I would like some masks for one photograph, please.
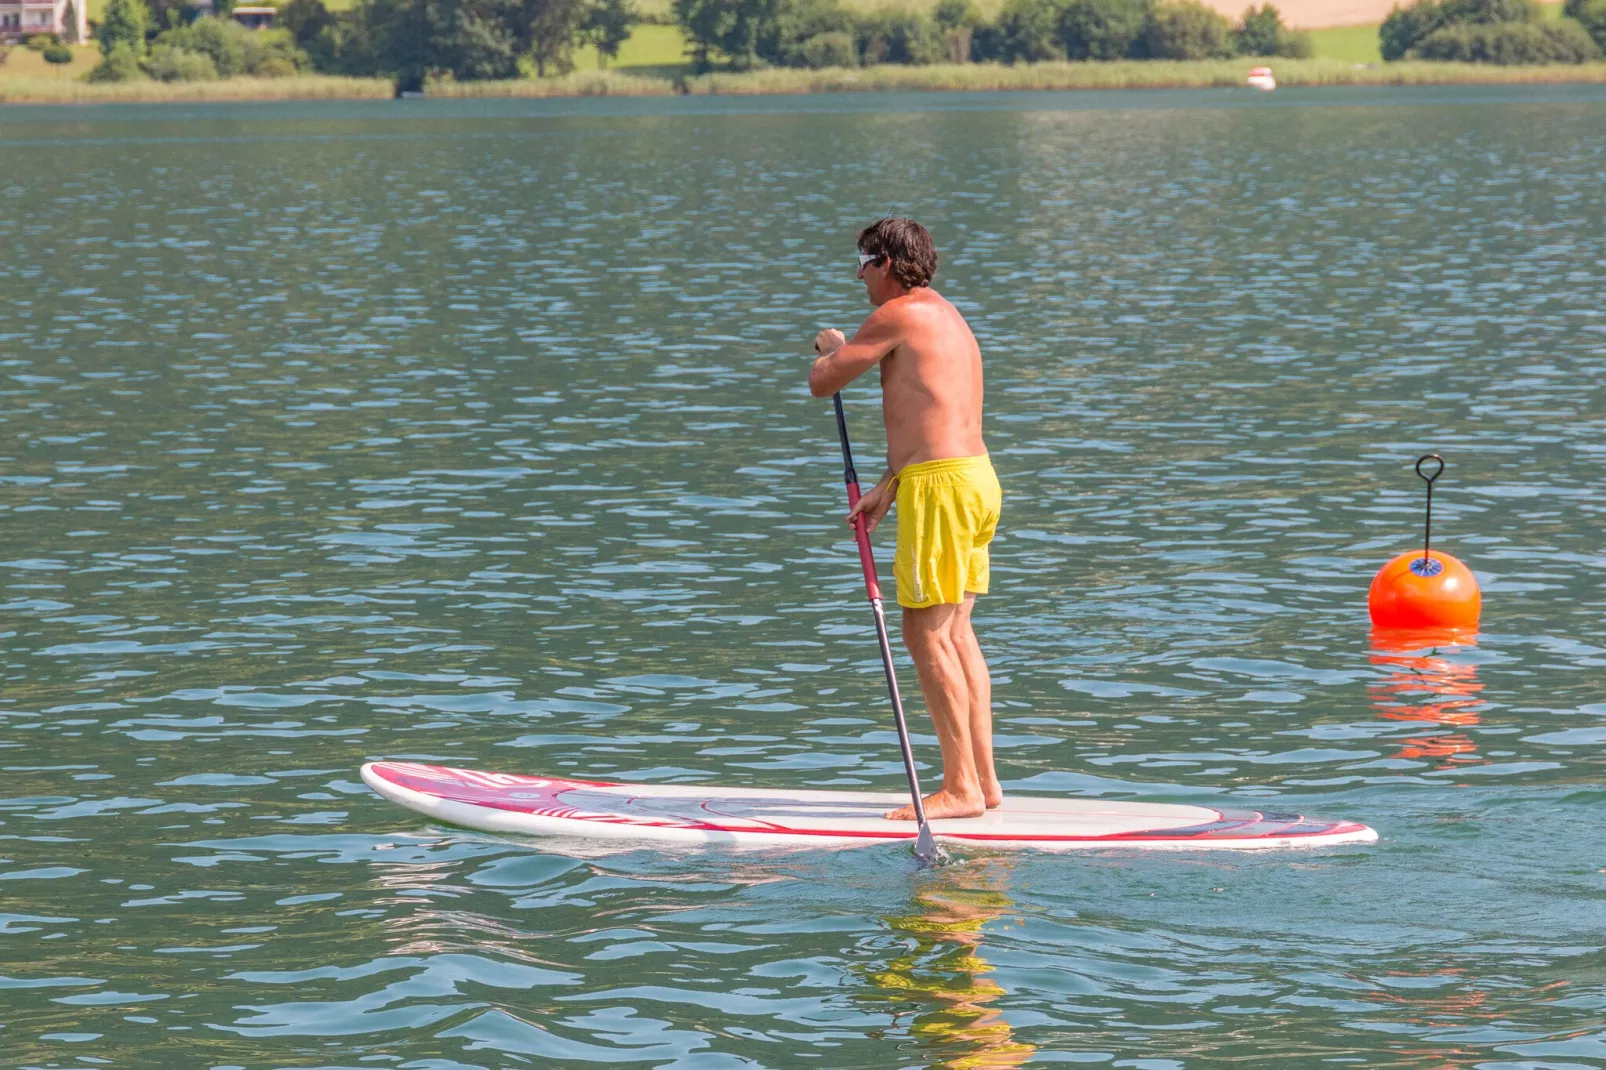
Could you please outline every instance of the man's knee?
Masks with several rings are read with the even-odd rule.
[[[905,645],[912,655],[919,657],[923,655],[937,655],[956,650],[956,635],[954,626],[958,618],[958,606],[938,605],[917,609],[905,608],[902,634]]]

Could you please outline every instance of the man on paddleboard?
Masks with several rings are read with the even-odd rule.
[[[922,693],[940,742],[944,771],[942,788],[924,799],[927,819],[972,817],[1002,803],[1002,792],[993,766],[990,676],[970,621],[976,596],[988,592],[989,546],[999,520],[1001,491],[982,438],[983,371],[978,344],[961,314],[929,286],[939,261],[929,233],[913,219],[882,218],[857,234],[859,274],[874,310],[849,340],[835,328],[818,332],[809,383],[813,396],[828,397],[879,364],[889,467],[875,487],[865,492],[846,520],[850,526],[861,512],[872,532],[896,503],[899,517],[895,569],[898,602],[903,608],[903,639],[915,663]],[[892,820],[915,820],[912,804],[887,813]]]

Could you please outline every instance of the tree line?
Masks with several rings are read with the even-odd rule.
[[[323,0],[291,0],[280,9],[280,30],[254,31],[232,23],[222,0],[218,17],[202,17],[192,0],[108,0],[97,35],[103,58],[92,79],[198,80],[244,74],[268,78],[303,71],[395,78],[399,91],[420,91],[428,78],[506,79],[571,71],[576,47],[592,45],[603,59],[616,56],[638,18],[630,0],[358,0],[348,9],[332,11]],[[852,67],[861,65],[1147,59],[1195,60],[1239,56],[1309,56],[1310,35],[1289,31],[1272,4],[1249,8],[1235,24],[1196,0],[1006,0],[995,19],[985,18],[972,0],[940,0],[928,11],[897,9],[852,11],[839,0],[673,0],[673,11],[695,68]],[[1397,5],[1379,29],[1382,57],[1500,63],[1584,62],[1606,50],[1606,0],[1566,0],[1562,19],[1541,20],[1535,0],[1416,0],[1406,8]]]
[[[1406,8],[1397,4],[1380,28],[1380,48],[1384,60],[1416,59],[1512,64],[1581,63],[1598,58],[1606,49],[1606,0],[1566,0],[1561,19],[1543,20],[1535,0],[1417,0]]]
[[[1309,35],[1288,31],[1273,5],[1248,9],[1236,24],[1196,0],[1007,0],[996,19],[986,19],[971,0],[942,0],[929,12],[890,9],[855,13],[835,0],[674,0],[675,15],[692,47],[695,65],[706,70],[719,59],[740,70],[757,66],[848,67],[881,63],[924,64],[943,62],[1030,62],[1050,60],[1205,59],[1238,56],[1309,56],[1312,50]]]
[[[333,11],[321,0],[291,0],[279,10],[280,29],[252,30],[233,22],[226,7],[217,17],[204,17],[186,0],[108,0],[96,37],[104,58],[89,77],[98,81],[120,81],[148,77],[169,81],[200,80],[238,75],[273,77],[308,71],[341,75],[395,78],[399,91],[421,91],[427,78],[506,79],[521,77],[526,63],[539,75],[572,69],[572,53],[578,45],[593,44],[602,56],[616,56],[636,16],[629,0],[359,0],[347,10]]]

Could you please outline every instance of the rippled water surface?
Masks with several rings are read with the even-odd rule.
[[[1068,1062],[1124,1066],[1584,1067],[1606,1065],[1606,597],[1601,586],[1606,446],[1606,93],[1534,92],[814,98],[807,102],[261,106],[0,112],[0,382],[4,685],[0,693],[0,1065],[23,1067],[991,1067]],[[398,757],[606,779],[898,790],[901,775],[842,507],[831,413],[803,387],[813,331],[862,317],[851,231],[889,209],[928,221],[946,258],[938,283],[972,321],[988,359],[988,440],[1006,491],[1004,524],[977,624],[996,676],[1000,771],[1011,792],[1270,805],[1366,820],[1383,836],[1376,846],[1278,855],[972,855],[951,869],[917,874],[904,847],[779,854],[522,843],[435,826],[370,795],[355,773],[364,759]],[[1409,463],[1429,449],[1445,454],[1434,541],[1475,568],[1486,599],[1477,642],[1430,649],[1373,644],[1364,605],[1371,572],[1420,538],[1422,491]],[[850,417],[866,458],[879,451],[875,384],[850,390]]]

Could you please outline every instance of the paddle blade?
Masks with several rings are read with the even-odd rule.
[[[914,850],[915,857],[922,866],[931,867],[946,865],[951,861],[950,856],[941,846],[937,845],[927,824],[921,824]]]

